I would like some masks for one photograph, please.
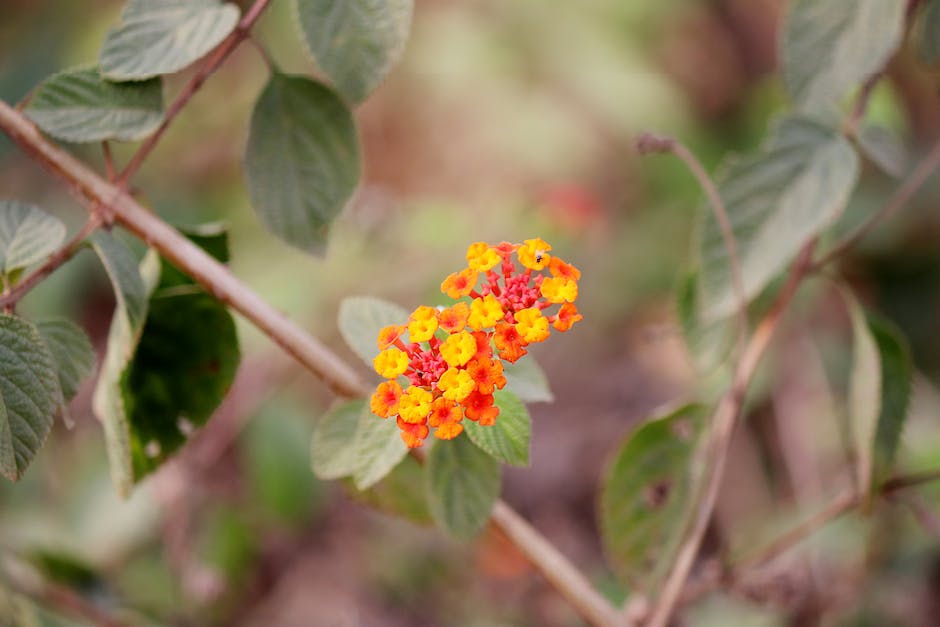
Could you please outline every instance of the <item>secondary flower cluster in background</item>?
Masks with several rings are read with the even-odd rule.
[[[482,241],[470,245],[466,254],[468,267],[448,276],[441,285],[442,292],[456,301],[450,308],[421,306],[413,311],[406,324],[385,326],[376,338],[380,352],[373,361],[376,372],[388,380],[379,384],[371,399],[371,411],[382,418],[395,418],[408,448],[421,447],[431,428],[438,439],[453,439],[463,431],[463,418],[493,426],[500,412],[493,393],[506,385],[503,362],[514,363],[528,352],[527,346],[548,339],[551,327],[563,333],[582,318],[574,304],[578,294],[579,269],[550,254],[551,246],[537,237],[518,244],[504,242],[494,247]],[[400,377],[407,379],[407,387],[403,389]]]

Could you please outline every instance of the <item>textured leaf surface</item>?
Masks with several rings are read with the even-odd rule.
[[[34,324],[13,316],[0,315],[0,473],[14,481],[20,478],[44,442],[51,428],[55,411],[61,395],[53,359]]]
[[[407,454],[408,450],[400,436],[400,432],[394,419],[382,419],[376,416],[366,406],[360,416],[360,426],[355,448],[358,465],[353,476],[356,487],[361,490],[365,490],[384,478]]]
[[[320,254],[324,253],[330,225],[352,196],[360,176],[359,150],[354,123],[349,109],[330,89],[308,78],[274,74],[253,109],[245,159],[248,187],[253,206],[264,224],[271,232],[288,243],[309,253]]]
[[[425,481],[425,469],[417,460],[407,455],[392,471],[376,484],[365,490],[360,490],[350,481],[344,483],[350,496],[354,499],[381,511],[400,516],[418,523],[427,524],[433,522],[429,509],[426,492],[423,488]]]
[[[57,218],[32,205],[16,201],[0,201],[0,273],[7,274],[43,260],[60,246],[66,235],[65,225]]]
[[[391,67],[400,57],[410,28],[413,0],[295,0],[295,7],[306,45],[317,64],[329,78],[338,91],[350,102],[357,103],[366,98],[384,79]]]
[[[858,133],[858,143],[865,155],[880,169],[886,174],[895,178],[900,178],[903,174],[907,165],[908,157],[904,144],[897,135],[885,128],[876,126],[866,126]]]
[[[65,401],[71,400],[77,392],[82,381],[94,373],[96,362],[94,349],[86,333],[78,326],[66,319],[54,318],[35,321],[35,325],[51,355],[55,364],[60,388]]]
[[[458,538],[469,538],[481,530],[489,516],[500,490],[500,465],[495,459],[475,445],[467,437],[459,437],[453,440],[437,442],[428,455],[425,474],[429,507],[436,523],[443,529]]]
[[[107,140],[137,141],[153,132],[163,120],[163,107],[162,84],[159,78],[133,83],[115,83],[103,79],[95,67],[64,71],[49,78],[38,87],[25,112],[43,131],[61,140],[73,142],[95,142]]]
[[[312,469],[318,478],[325,479],[335,479],[354,475],[359,465],[356,445],[361,415],[368,410],[364,400],[353,400],[337,403],[319,420],[313,434],[311,448]]]
[[[399,305],[378,298],[357,296],[344,299],[340,305],[338,316],[338,324],[341,335],[349,347],[371,368],[373,360],[378,353],[377,339],[378,333],[383,327],[394,324],[407,324],[409,313]]]
[[[120,25],[108,32],[99,59],[100,70],[106,78],[117,81],[140,80],[181,70],[207,53],[232,32],[238,23],[239,11],[234,4],[222,4],[216,0],[130,0],[123,11]]]
[[[465,419],[463,422],[465,430],[471,441],[494,458],[504,463],[517,466],[527,466],[529,462],[531,434],[531,418],[525,406],[515,394],[504,389],[495,391],[495,403],[501,410],[494,426],[482,426],[475,422]]]
[[[901,43],[906,1],[902,0],[794,0],[790,4],[781,40],[783,72],[786,86],[799,109],[807,111],[824,111],[833,107],[851,90],[882,68]]]
[[[776,126],[769,144],[756,155],[732,161],[719,181],[719,191],[727,210],[738,249],[745,295],[750,301],[787,266],[803,245],[836,219],[844,209],[858,176],[858,158],[853,148],[839,133],[801,116],[782,119]],[[737,299],[731,278],[728,255],[720,228],[711,211],[706,211],[700,234],[700,300],[704,322],[714,321],[731,314],[737,309]]]
[[[544,371],[531,354],[513,364],[504,364],[504,375],[507,381],[506,389],[516,394],[520,400],[526,403],[539,402],[554,402],[554,397],[549,385],[548,379]]]
[[[600,501],[600,520],[604,547],[617,572],[629,585],[638,587],[648,593],[655,593],[668,572],[681,539],[692,488],[691,465],[706,411],[702,406],[690,405],[644,423],[629,436],[617,454],[604,480]]]

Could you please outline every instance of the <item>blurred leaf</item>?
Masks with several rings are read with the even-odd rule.
[[[350,481],[343,483],[348,488],[347,492],[352,498],[378,510],[401,516],[414,522],[425,524],[433,523],[428,505],[426,491],[422,488],[425,482],[425,468],[412,456],[406,456],[382,480],[365,490],[360,490]]]
[[[883,68],[902,41],[906,0],[792,0],[783,27],[781,55],[785,84],[799,110],[817,112],[829,110],[840,102],[846,93]]]
[[[379,351],[377,344],[378,333],[383,327],[394,324],[407,324],[409,313],[399,305],[373,297],[356,296],[346,298],[341,302],[338,315],[338,324],[341,335],[349,347],[371,368],[373,360]]]
[[[465,431],[473,443],[500,462],[516,466],[528,466],[530,453],[531,427],[531,420],[528,410],[519,398],[509,390],[496,390],[495,395],[495,405],[501,409],[494,426],[482,426],[471,420],[463,420]]]
[[[692,461],[706,413],[705,407],[698,405],[688,405],[665,415],[653,418],[638,427],[622,445],[605,477],[600,500],[600,518],[602,538],[606,552],[618,573],[628,585],[637,587],[650,594],[655,594],[668,572],[681,541],[693,487]]]
[[[876,126],[864,126],[858,135],[858,143],[867,158],[886,174],[895,178],[900,178],[903,174],[907,165],[908,157],[904,144],[896,134],[885,128]]]
[[[65,238],[66,232],[65,225],[57,218],[30,204],[10,200],[0,201],[0,274],[9,274],[18,269],[23,268],[43,260],[58,248]]]
[[[59,318],[37,320],[35,324],[56,365],[60,389],[66,402],[72,399],[77,392],[82,381],[94,373],[96,362],[96,356],[90,340],[84,330],[68,320]]]
[[[359,464],[354,474],[354,480],[357,488],[361,490],[367,489],[385,477],[407,454],[408,450],[400,435],[400,431],[394,419],[382,419],[374,415],[366,407],[360,416],[359,433],[356,442],[356,454]]]
[[[91,566],[74,556],[61,552],[46,550],[37,550],[30,554],[29,559],[48,579],[86,593],[105,587],[105,582]]]
[[[470,538],[482,529],[490,514],[500,492],[500,465],[495,459],[472,443],[467,437],[458,437],[454,440],[437,442],[428,455],[425,475],[429,508],[436,523],[444,530],[458,538]]]
[[[43,444],[51,428],[55,411],[61,397],[53,359],[35,326],[25,320],[10,315],[0,315],[0,473],[12,481],[18,481]]]
[[[544,371],[531,354],[524,358],[512,364],[504,364],[504,375],[507,381],[506,389],[516,394],[520,400],[526,403],[541,402],[551,402],[555,400],[550,388],[547,377]]]
[[[745,297],[752,299],[783,270],[803,245],[836,219],[844,208],[858,177],[858,158],[853,148],[839,133],[807,118],[788,116],[775,125],[770,143],[756,155],[732,160],[719,180],[719,190],[726,207],[737,244]],[[699,237],[702,322],[712,322],[732,314],[737,308],[737,298],[731,278],[728,254],[721,231],[712,211],[707,210]]]
[[[919,16],[915,30],[915,42],[919,56],[926,64],[935,64],[940,58],[940,0],[926,0]]]
[[[414,0],[295,0],[295,7],[308,51],[336,88],[351,103],[361,102],[382,82],[390,69],[402,53],[409,31]]]
[[[53,75],[38,86],[25,111],[30,118],[45,132],[61,140],[72,142],[95,142],[107,140],[135,141],[151,134],[164,121],[162,83],[159,78],[135,83],[115,83],[103,79],[96,68],[80,68],[66,71]]]
[[[9,590],[0,581],[0,617],[3,627],[76,627],[77,623],[73,621],[68,621],[47,609],[41,607],[28,597]]]
[[[677,293],[677,315],[685,343],[694,367],[705,374],[718,367],[730,354],[733,343],[733,320],[728,318],[712,322],[701,322],[700,317],[698,273],[692,270],[683,278]]]
[[[359,467],[356,444],[362,414],[368,411],[367,403],[361,399],[336,403],[319,420],[314,430],[311,445],[311,456],[313,472],[318,478],[330,480],[353,475]]]
[[[119,81],[146,79],[163,74],[173,73],[186,67],[213,49],[236,28],[240,10],[233,4],[222,4],[215,0],[129,0],[122,13],[120,25],[108,32],[98,60],[102,75],[107,79]]]
[[[360,176],[359,150],[353,118],[348,108],[330,89],[308,78],[274,73],[254,107],[245,158],[248,187],[253,206],[264,224],[271,232],[288,243],[309,253],[324,254],[330,225],[352,196]]]

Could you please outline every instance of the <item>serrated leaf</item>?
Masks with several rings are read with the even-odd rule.
[[[626,583],[654,595],[668,572],[680,543],[693,489],[692,463],[705,415],[705,408],[698,405],[689,405],[642,424],[631,433],[619,450],[604,479],[600,500],[601,532],[605,550],[617,573]]]
[[[65,71],[54,75],[39,85],[25,110],[26,114],[46,133],[61,140],[78,143],[111,140],[133,141],[141,139],[154,132],[164,119],[162,85],[159,78],[133,83],[115,83],[103,79],[96,68],[82,68]]]
[[[361,415],[368,409],[364,400],[359,399],[337,403],[319,420],[314,431],[311,444],[311,452],[312,468],[315,475],[321,479],[336,479],[353,475],[359,467],[356,447]]]
[[[382,419],[374,415],[367,407],[360,415],[360,425],[355,447],[358,464],[353,476],[356,487],[361,490],[367,489],[383,479],[409,452],[400,435],[400,430],[393,419]]]
[[[475,421],[463,420],[464,429],[473,443],[500,462],[516,466],[527,466],[529,462],[531,433],[531,420],[528,410],[518,397],[506,389],[494,392],[495,404],[501,409],[494,425],[482,426]]]
[[[358,296],[344,299],[340,304],[338,315],[338,326],[343,339],[352,350],[371,368],[373,360],[378,353],[377,338],[379,332],[383,327],[394,324],[407,324],[409,313],[399,305],[378,298]]]
[[[507,381],[506,389],[516,394],[520,400],[526,403],[541,402],[551,402],[555,400],[550,388],[547,376],[544,371],[535,359],[531,355],[514,363],[504,365],[504,375]]]
[[[490,514],[500,491],[500,465],[495,459],[472,443],[469,438],[460,436],[453,440],[437,442],[428,455],[425,473],[428,503],[433,518],[440,527],[457,538],[470,538],[482,529]]]
[[[384,80],[392,65],[400,58],[409,32],[414,0],[295,0],[295,9],[308,51],[339,92],[351,103],[361,102]]]
[[[90,340],[84,330],[68,320],[59,318],[37,320],[35,324],[55,363],[60,388],[65,401],[71,400],[77,392],[82,381],[94,373],[96,362],[96,356]]]
[[[240,12],[235,5],[214,0],[129,0],[122,13],[120,25],[108,32],[99,57],[99,64],[103,77],[116,81],[141,80],[181,70],[207,53],[224,40],[237,26]]]
[[[9,200],[0,201],[0,274],[8,274],[43,260],[60,246],[66,235],[65,225],[57,218],[30,204]]]
[[[883,127],[875,126],[864,126],[858,134],[858,144],[866,156],[880,169],[886,174],[895,178],[901,178],[907,166],[908,155],[904,145],[896,134]]]
[[[783,27],[781,55],[785,84],[799,110],[819,112],[831,109],[852,89],[883,68],[902,41],[906,0],[792,0]]]
[[[35,326],[24,320],[10,315],[0,315],[0,473],[12,481],[18,481],[43,444],[51,428],[55,411],[61,398],[54,361]]]
[[[749,301],[780,273],[805,244],[836,219],[844,209],[858,176],[858,158],[853,148],[840,134],[821,124],[804,117],[787,117],[775,126],[770,143],[756,155],[731,161],[719,181],[719,191],[726,208],[737,245],[745,297]],[[727,250],[720,228],[711,210],[706,210],[699,236],[701,322],[712,322],[731,315],[737,309],[738,299],[732,280]]]
[[[253,207],[268,230],[291,245],[313,254],[322,254],[325,250],[329,227],[352,196],[360,176],[359,147],[351,112],[334,92],[309,78],[274,73],[254,107],[245,157],[245,165],[248,187]]]
[[[407,456],[380,481],[364,491],[356,488],[352,481],[343,482],[350,497],[378,510],[401,516],[414,522],[425,524],[433,522],[428,506],[426,492],[423,488],[425,480],[425,468],[413,457]]]

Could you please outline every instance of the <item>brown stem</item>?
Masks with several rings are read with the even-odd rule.
[[[126,188],[127,184],[156,146],[174,119],[201,87],[211,74],[215,72],[240,43],[250,36],[250,30],[271,0],[256,0],[242,18],[234,31],[214,49],[167,110],[163,121],[154,133],[148,137],[131,158],[127,165],[117,178],[115,183],[122,188]]]
[[[116,185],[103,180],[98,174],[69,154],[43,137],[31,122],[0,100],[0,126],[13,141],[50,171],[63,179],[84,198],[88,205],[106,207],[117,222],[155,249],[168,261],[190,276],[214,296],[244,317],[341,397],[363,397],[371,392],[349,365],[312,336],[292,322],[230,273],[229,269],[146,209]],[[535,530],[526,524],[503,501],[497,501],[492,523],[513,539],[520,550],[554,586],[566,586],[559,589],[592,624],[607,626],[628,624],[606,600],[590,588],[581,574]]]
[[[116,171],[114,164],[113,157],[109,142],[103,140],[102,145],[102,151],[108,180],[113,182],[116,178]]]
[[[666,627],[677,604],[696,556],[716,502],[733,433],[744,402],[747,389],[759,362],[768,345],[784,313],[808,270],[815,241],[811,241],[802,250],[791,270],[787,282],[781,290],[771,308],[758,325],[746,346],[736,366],[730,389],[722,398],[712,419],[708,439],[701,458],[704,465],[704,484],[696,498],[695,512],[685,539],[653,609],[648,627]]]

